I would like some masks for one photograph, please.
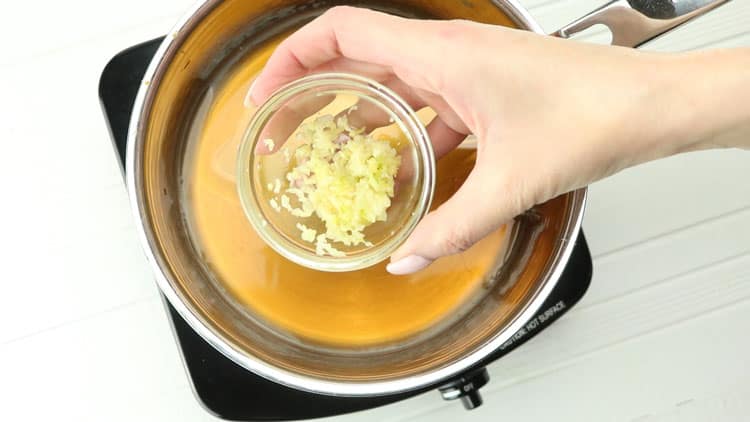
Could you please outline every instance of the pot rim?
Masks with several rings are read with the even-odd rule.
[[[471,353],[444,367],[420,374],[389,381],[360,381],[356,382],[332,381],[299,374],[271,365],[249,354],[232,344],[231,340],[213,330],[205,319],[192,312],[189,306],[181,300],[164,270],[167,266],[162,257],[155,252],[158,243],[146,224],[150,218],[146,211],[141,172],[136,170],[142,169],[143,137],[142,132],[147,124],[147,115],[160,80],[171,58],[168,54],[178,47],[193,27],[218,4],[219,0],[199,0],[178,21],[158,48],[143,77],[135,100],[128,130],[125,170],[127,188],[132,211],[136,221],[136,229],[147,259],[152,266],[158,287],[179,314],[202,338],[227,357],[244,368],[271,381],[296,389],[326,395],[355,397],[397,394],[439,384],[470,369],[494,352],[534,316],[557,283],[573,250],[577,236],[580,231],[587,194],[587,187],[568,193],[571,197],[567,226],[556,254],[552,259],[551,271],[546,272],[545,279],[526,306],[505,329],[497,333],[495,337]],[[540,26],[517,0],[492,0],[493,4],[499,8],[521,28],[540,34],[545,33]]]

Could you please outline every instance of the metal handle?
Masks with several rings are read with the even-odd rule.
[[[602,24],[608,27],[612,33],[612,44],[620,46],[637,47],[677,27],[690,20],[726,3],[731,0],[614,0],[569,24],[550,35],[567,38],[596,24]]]

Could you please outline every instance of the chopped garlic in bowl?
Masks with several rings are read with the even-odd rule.
[[[316,239],[316,253],[322,254],[328,251],[336,251],[334,246],[327,247],[328,242],[340,242],[348,246],[361,244],[372,246],[365,238],[363,230],[376,221],[386,221],[388,208],[394,195],[394,181],[401,159],[389,142],[372,136],[350,126],[346,116],[335,118],[331,115],[325,115],[303,125],[297,135],[301,142],[294,155],[295,166],[285,176],[288,187],[284,192],[295,195],[296,206],[292,206],[287,195],[281,196],[282,207],[295,216],[308,216],[311,210],[316,217],[324,222],[326,231]],[[302,239],[311,242],[311,236],[305,236],[306,230],[302,229]]]
[[[406,238],[429,209],[434,188],[435,159],[425,128],[414,111],[388,88],[362,77],[342,74],[310,75],[282,88],[256,110],[238,154],[238,190],[245,214],[263,240],[277,252],[298,264],[325,271],[350,271],[370,266],[387,258]]]

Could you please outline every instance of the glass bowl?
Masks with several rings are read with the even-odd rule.
[[[391,89],[366,77],[341,73],[324,73],[303,77],[279,89],[257,109],[249,124],[239,148],[237,168],[237,187],[244,213],[261,238],[274,250],[291,261],[303,266],[321,271],[338,272],[356,270],[374,265],[388,258],[406,239],[430,208],[435,186],[435,157],[426,129],[413,109]],[[310,122],[340,122],[343,116],[350,126],[371,135],[361,142],[381,143],[385,140],[400,158],[400,165],[394,178],[392,194],[385,216],[362,229],[364,240],[346,243],[329,239],[324,240],[333,250],[322,247],[317,238],[328,229],[317,208],[309,217],[300,212],[299,194],[294,189],[304,182],[287,175],[308,157],[296,155],[304,147],[305,139],[301,132],[309,133]],[[352,195],[336,210],[342,210],[365,195]],[[360,214],[371,208],[364,199],[356,208]],[[341,130],[335,127],[319,130]],[[298,209],[295,216],[291,209]]]

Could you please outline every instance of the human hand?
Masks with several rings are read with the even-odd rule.
[[[523,31],[463,21],[428,21],[404,19],[363,9],[335,7],[287,38],[273,54],[251,89],[251,99],[258,105],[283,84],[313,72],[338,71],[365,75],[391,87],[416,109],[429,105],[438,115],[427,127],[438,157],[450,151],[471,133],[479,140],[476,166],[458,193],[422,220],[407,241],[393,255],[387,270],[398,275],[419,270],[441,256],[460,252],[530,207],[614,173],[626,167],[682,151],[702,148],[714,125],[694,125],[689,131],[683,127],[699,110],[695,107],[670,107],[686,94],[681,78],[673,75],[701,60],[560,40]]]

